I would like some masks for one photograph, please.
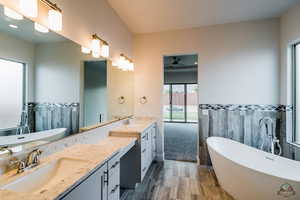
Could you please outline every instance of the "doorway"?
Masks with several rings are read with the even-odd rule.
[[[168,160],[175,160],[197,162],[198,158],[198,77],[198,55],[179,55],[175,56],[164,56],[164,86],[163,97],[164,101],[163,105],[164,135],[165,157]]]
[[[89,126],[97,124],[102,122],[107,119],[107,85],[107,61],[85,61],[84,64],[84,106],[84,126]]]

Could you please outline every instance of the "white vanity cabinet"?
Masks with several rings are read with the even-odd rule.
[[[108,200],[119,200],[120,196],[120,157],[121,156],[117,155],[108,161]]]
[[[92,200],[107,200],[107,185],[106,181],[107,177],[106,178],[107,167],[107,163],[98,169],[87,178],[84,180],[77,186],[72,190],[65,196],[59,199],[64,200],[81,200],[85,199]]]
[[[155,157],[156,151],[156,143],[155,139],[156,135],[156,128],[155,124],[151,125],[151,126],[141,133],[141,179],[143,180],[144,177],[146,173],[153,161]]]
[[[59,199],[64,200],[85,200],[83,199],[90,200],[120,200],[120,157],[118,153],[108,161],[77,186],[62,198]]]

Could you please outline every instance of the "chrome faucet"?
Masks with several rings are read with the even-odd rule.
[[[276,155],[281,155],[282,151],[279,139],[277,138],[275,129],[276,125],[275,120],[270,117],[263,117],[259,122],[259,130],[261,131],[263,124],[266,128],[266,132],[267,136],[269,139],[271,144],[270,151],[272,154],[276,154],[275,151],[275,147],[277,146],[279,150],[278,154]],[[263,136],[263,141],[260,149],[263,150],[263,148],[265,143],[265,139]]]
[[[9,169],[17,169],[17,173],[21,173],[28,169],[38,166],[40,163],[40,156],[42,153],[42,151],[38,149],[36,149],[34,150],[28,154],[25,160],[21,160],[17,158],[14,158],[9,161]]]

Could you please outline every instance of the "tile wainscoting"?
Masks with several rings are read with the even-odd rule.
[[[36,103],[30,102],[32,103],[28,103],[28,113],[29,125],[31,132],[43,131],[58,128],[67,128],[66,135],[70,135],[79,132],[79,125],[80,103]]]
[[[213,136],[218,136],[232,139],[250,146],[260,149],[264,139],[267,143],[263,148],[265,151],[270,145],[265,129],[259,129],[259,120],[265,117],[270,117],[276,120],[276,134],[280,141],[282,148],[282,156],[292,159],[300,161],[300,149],[287,143],[286,138],[286,133],[287,115],[292,115],[292,106],[278,105],[248,105],[226,104],[199,104],[199,135],[200,143],[199,141],[200,149],[199,157],[201,165],[211,165],[211,163],[206,144],[206,138]]]

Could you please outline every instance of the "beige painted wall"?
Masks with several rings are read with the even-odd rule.
[[[281,78],[281,83],[280,102],[283,104],[291,104],[291,75],[290,52],[289,45],[296,42],[300,42],[300,4],[295,7],[292,8],[286,13],[281,17],[281,30],[280,28],[281,34],[281,72],[280,70]]]
[[[82,0],[71,1],[65,0],[56,0],[52,2],[57,3],[59,7],[63,10],[63,31],[60,32],[60,34],[82,45],[86,46],[90,45],[90,38],[92,34],[96,33],[110,44],[112,57],[117,57],[120,53],[124,53],[129,56],[133,55],[132,54],[132,35],[126,26],[112,8],[111,8],[106,0],[88,0],[90,1]],[[40,10],[38,18],[33,19],[45,25],[47,24],[47,11],[46,6],[40,5]],[[15,9],[15,10],[19,10],[19,0],[0,0],[0,3]]]
[[[208,103],[212,104],[216,103],[227,104],[279,104],[279,19],[271,19],[265,20],[219,25],[199,28],[157,33],[136,35],[134,38],[134,58],[136,62],[135,79],[135,114],[138,116],[149,116],[156,117],[162,122],[162,96],[163,74],[163,56],[168,55],[177,54],[198,53],[199,58],[198,62],[199,104]],[[160,125],[160,134],[157,143],[159,147],[157,152],[162,160],[163,155],[163,144],[162,123]],[[139,103],[139,98],[147,95],[148,103],[143,105]]]

